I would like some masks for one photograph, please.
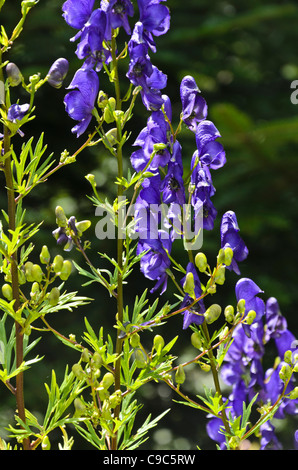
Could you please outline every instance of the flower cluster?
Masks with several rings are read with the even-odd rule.
[[[71,40],[78,41],[76,52],[77,57],[85,62],[76,73],[68,89],[71,90],[65,97],[66,110],[70,117],[79,123],[72,130],[78,137],[85,132],[92,118],[92,114],[99,89],[99,81],[97,73],[105,66],[111,62],[111,49],[110,44],[114,30],[122,27],[130,39],[128,43],[128,50],[130,61],[127,76],[132,84],[141,87],[141,95],[144,103],[148,109],[159,109],[162,104],[161,91],[166,85],[167,77],[152,64],[148,51],[156,51],[154,36],[165,34],[169,28],[170,16],[168,8],[155,0],[138,0],[139,17],[132,31],[128,19],[134,15],[134,7],[130,0],[102,0],[99,8],[94,9],[94,0],[67,0],[63,5],[63,15],[67,24],[78,31]]]
[[[243,414],[243,402],[251,401],[257,394],[257,404],[261,410],[274,405],[282,392],[284,385],[280,371],[285,363],[284,358],[286,352],[290,351],[294,358],[297,353],[297,342],[294,336],[288,329],[285,317],[281,314],[277,300],[271,296],[266,303],[258,296],[263,292],[251,279],[243,278],[238,281],[235,288],[237,300],[245,299],[245,311],[255,310],[256,314],[255,321],[250,325],[237,325],[233,335],[233,341],[226,355],[221,372],[222,379],[232,389],[228,399],[228,410],[234,418]],[[260,444],[262,450],[275,449],[281,449],[281,445],[276,436],[274,425],[270,422],[266,422],[260,426],[261,439]],[[213,439],[224,449],[226,444],[222,428],[222,421],[218,418],[210,418],[207,427],[208,434]],[[280,419],[285,418],[285,414],[297,414],[297,408],[298,400],[285,396],[274,417]],[[265,371],[263,360],[266,350],[274,346],[277,359],[274,366]],[[286,390],[287,396],[294,388],[294,381],[292,376]]]

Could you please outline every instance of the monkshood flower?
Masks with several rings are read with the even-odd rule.
[[[101,0],[101,9],[106,12],[108,21],[107,26],[107,30],[111,32],[111,29],[115,29],[123,27],[125,31],[129,36],[131,34],[131,30],[128,19],[129,16],[133,16],[134,12],[133,6],[130,0]]]
[[[155,171],[160,167],[165,167],[168,163],[171,157],[170,148],[171,144],[169,124],[165,119],[163,112],[160,110],[158,111],[153,111],[147,121],[147,125],[140,133],[133,144],[133,146],[137,146],[141,148],[131,154],[131,164],[136,171],[142,171],[149,163],[148,170]],[[168,118],[171,119],[171,106],[169,98],[166,95],[162,95],[163,103]],[[156,144],[164,144],[151,160],[150,159]]]
[[[14,104],[9,107],[7,115],[7,119],[12,122],[16,124],[17,120],[22,120],[23,118],[27,113],[30,107],[30,105],[26,103],[26,104],[21,105],[17,104]]]
[[[198,123],[205,119],[206,119],[208,110],[206,100],[200,95],[200,91],[193,77],[191,76],[186,76],[181,80],[180,90],[180,94],[182,106],[182,118],[186,125],[194,132],[196,131]]]
[[[69,66],[67,59],[63,58],[58,58],[52,65],[47,75],[47,80],[50,85],[57,89],[61,87],[64,80],[68,72]]]
[[[242,278],[236,283],[235,290],[237,302],[242,299],[246,300],[245,301],[245,310],[246,314],[251,310],[256,311],[256,316],[254,321],[252,325],[244,324],[242,325],[246,335],[250,337],[253,333],[255,340],[255,331],[256,331],[253,327],[254,323],[259,322],[263,316],[265,312],[265,304],[263,300],[258,295],[263,292],[255,282],[248,278]]]
[[[161,90],[166,87],[167,81],[167,76],[151,63],[151,60],[148,54],[148,46],[144,42],[142,37],[140,37],[140,32],[139,25],[136,24],[130,40],[128,44],[128,50],[130,59],[128,71],[126,75],[133,85],[142,87],[141,92],[140,92],[144,106],[149,110],[153,111],[160,109],[163,104],[163,100],[161,94]]]
[[[225,248],[230,247],[233,251],[233,257],[231,265],[226,267],[230,270],[232,270],[237,274],[241,274],[237,263],[243,261],[247,258],[248,254],[248,250],[244,242],[240,236],[239,231],[240,231],[235,213],[232,211],[227,211],[222,218],[220,230],[221,244],[221,248]]]
[[[187,329],[192,323],[199,325],[204,322],[204,314],[206,310],[204,304],[203,299],[200,299],[195,305],[189,309],[186,309],[183,313],[183,329]],[[185,282],[188,273],[192,273],[194,281],[194,294],[196,299],[202,295],[201,283],[198,275],[193,263],[188,263],[185,277],[181,281],[181,285],[183,286]],[[179,308],[184,308],[192,304],[194,300],[190,295],[186,293],[184,298]]]
[[[214,226],[214,222],[217,215],[217,211],[211,199],[211,198],[215,193],[215,189],[213,185],[209,168],[205,164],[205,166],[200,163],[197,157],[197,152],[195,152],[192,158],[191,167],[192,172],[191,179],[191,185],[193,189],[191,200],[191,203],[194,208],[194,217],[197,217],[201,210],[203,210],[203,228],[206,230],[212,230]]]
[[[72,132],[77,134],[77,138],[86,130],[91,120],[96,98],[97,98],[99,87],[99,81],[97,73],[93,70],[87,70],[79,69],[75,74],[71,83],[67,89],[71,90],[65,97],[64,101],[67,112],[71,118],[80,122],[72,128]]]
[[[208,165],[210,169],[215,170],[222,167],[226,162],[226,157],[223,145],[216,141],[217,138],[221,137],[220,133],[212,122],[208,120],[204,120],[199,123],[196,128],[196,133],[195,135],[198,152],[198,157],[200,161],[203,165]]]
[[[167,282],[168,276],[167,271],[170,267],[171,262],[168,255],[171,251],[172,243],[168,235],[161,230],[158,231],[159,239],[153,238],[143,239],[139,241],[136,252],[138,254],[148,251],[141,259],[140,264],[141,271],[145,277],[153,281],[157,281],[154,287],[149,291],[152,293],[161,288],[160,294],[164,293],[167,287]]]
[[[85,24],[88,20],[92,12],[95,0],[68,0],[62,5],[63,16],[67,24],[73,28],[79,30],[83,28]]]
[[[176,203],[182,206],[186,202],[185,194],[183,176],[183,170],[181,148],[180,142],[176,141],[173,146],[173,152],[170,160],[168,164],[167,173],[162,183],[160,188],[162,195],[162,199],[164,203],[168,204],[172,203]]]
[[[80,41],[77,47],[76,54],[79,59],[86,59],[83,68],[92,68],[96,64],[96,70],[100,71],[102,67],[102,62],[109,62],[111,59],[111,55],[109,51],[103,47],[103,41],[105,40],[105,36],[107,24],[107,17],[105,12],[97,8],[91,15],[89,19],[85,24],[81,31],[76,35],[76,39],[80,38]]]
[[[153,36],[159,36],[165,34],[169,30],[170,24],[170,14],[169,9],[158,0],[137,0],[138,5],[140,14],[140,22],[142,26],[142,35],[144,40],[153,52],[156,52],[156,46],[154,41]]]

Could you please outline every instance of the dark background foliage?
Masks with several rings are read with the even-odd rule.
[[[219,214],[215,229],[204,234],[203,249],[213,263],[219,246],[219,224],[222,214],[230,209],[236,212],[242,235],[250,251],[249,257],[241,266],[241,275],[252,278],[264,291],[264,299],[275,295],[294,335],[298,336],[297,304],[298,300],[297,277],[297,175],[298,107],[291,103],[291,82],[298,78],[297,48],[298,30],[298,8],[295,2],[262,0],[243,1],[168,0],[172,18],[170,33],[157,39],[158,53],[151,59],[168,77],[167,93],[172,101],[174,117],[178,122],[180,112],[179,91],[180,80],[186,73],[194,76],[209,106],[209,116],[219,129],[227,155],[227,165],[212,175],[217,192],[213,199]],[[29,221],[45,220],[36,240],[36,246],[49,245],[53,254],[57,252],[51,233],[55,226],[54,208],[58,204],[63,206],[67,214],[90,219],[95,223],[94,208],[88,198],[91,194],[85,175],[95,173],[101,193],[112,197],[116,162],[97,147],[87,149],[78,158],[76,164],[66,167],[46,184],[38,187],[26,201]],[[68,41],[74,34],[61,17],[62,0],[41,0],[30,13],[23,33],[9,54],[8,59],[18,64],[25,77],[38,72],[44,77],[53,61],[65,56],[71,64],[65,87],[81,64],[74,54],[75,44]],[[143,394],[145,416],[150,412],[154,415],[169,407],[173,410],[166,416],[145,446],[153,448],[215,448],[205,434],[205,417],[171,401],[175,398],[163,385],[154,384],[145,388]],[[69,131],[74,124],[65,113],[63,102],[65,89],[56,90],[44,85],[36,97],[36,120],[26,125],[26,139],[33,135],[37,138],[44,131],[49,153],[54,152],[58,159],[65,148],[72,152],[84,141],[83,137],[77,140]],[[45,393],[41,389],[43,382],[49,381],[52,367],[63,374],[66,361],[71,365],[78,359],[73,351],[66,348],[49,335],[40,342],[39,353],[47,357],[27,373],[25,381],[27,406],[42,413],[45,405]],[[78,275],[71,278],[72,288],[95,299],[88,307],[72,313],[61,313],[51,319],[52,325],[66,334],[73,333],[80,337],[84,329],[84,316],[97,329],[102,325],[113,333],[113,318],[110,301],[103,289],[80,287],[83,280]],[[188,358],[190,331],[181,332],[182,318],[176,318],[160,332],[168,339],[179,334],[176,353]],[[9,33],[19,19],[20,3],[7,0],[1,12],[1,22]],[[125,290],[126,301],[130,306],[135,296],[151,285],[137,272],[132,275],[132,283]],[[186,388],[189,393],[201,393],[203,380],[211,386],[210,378],[191,368],[187,376]],[[275,423],[286,448],[293,448],[293,430],[298,424],[292,419]],[[112,243],[97,240],[90,229],[88,235],[92,243],[93,262],[101,267],[103,262],[97,252],[114,252]],[[234,301],[234,287],[237,277],[231,273],[217,300],[224,305]],[[138,103],[135,112],[131,141],[145,124],[149,113]],[[187,165],[195,148],[193,135],[185,131],[181,135],[184,161]],[[1,422],[9,415],[14,405],[5,398],[1,389]],[[126,150],[126,163],[129,167],[130,145]],[[5,207],[5,192],[1,191],[1,206]],[[26,102],[25,91],[15,97]],[[183,251],[178,249],[176,256],[183,262]],[[105,88],[106,78],[101,76],[101,87]],[[77,440],[77,448],[84,448],[85,444]],[[23,142],[16,138],[15,149]],[[170,286],[166,296],[171,297],[172,291]],[[83,261],[72,252],[78,262]]]

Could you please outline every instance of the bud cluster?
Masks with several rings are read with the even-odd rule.
[[[75,243],[73,242],[79,241],[85,231],[90,227],[91,223],[89,220],[77,221],[75,217],[71,216],[68,220],[63,209],[61,206],[57,206],[55,210],[56,220],[58,227],[52,233],[57,242],[57,244],[63,246],[64,251],[70,251]]]

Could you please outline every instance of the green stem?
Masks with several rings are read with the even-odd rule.
[[[15,200],[10,156],[5,159],[3,167],[5,178],[7,194],[7,202],[10,237],[11,237],[16,228],[16,205]],[[14,310],[17,311],[20,307],[19,284],[18,276],[17,251],[11,255],[11,272],[12,288],[14,303]],[[23,372],[20,372],[16,377],[16,385],[15,392],[16,402],[19,418],[25,423],[26,421],[24,399],[24,385]],[[16,346],[16,368],[20,367],[23,361],[23,339],[22,326],[17,322],[15,322]],[[9,129],[5,126],[4,127],[3,146],[4,154],[9,153],[11,142]],[[29,439],[24,439],[23,444],[24,451],[30,449],[30,444]],[[0,81],[4,82],[3,71],[2,67],[0,67]],[[2,55],[0,52],[0,66],[2,62]],[[3,107],[5,108],[5,102]]]
[[[208,328],[206,321],[202,324],[203,331],[205,335],[205,337],[208,343],[208,355],[210,362],[211,369],[214,383],[216,391],[220,398],[220,403],[222,407],[223,405],[222,394],[220,385],[219,380],[218,372],[216,366],[216,361],[213,352],[212,348],[209,347],[210,342],[210,338]],[[221,417],[226,431],[229,435],[231,432],[228,420],[225,411],[223,407]]]
[[[14,232],[16,227],[15,220],[15,201],[11,168],[11,160],[9,156],[5,161],[4,170],[6,183],[8,204],[9,231]],[[20,307],[18,273],[17,260],[17,251],[11,255],[11,271],[12,287],[14,303],[14,310],[17,311]],[[23,422],[26,422],[24,399],[24,385],[23,372],[20,372],[16,377],[16,389],[15,394],[18,413]],[[17,322],[15,322],[16,342],[16,368],[20,367],[23,361],[23,339],[22,326]],[[10,147],[10,139],[8,130],[5,126],[4,131],[4,152],[8,152]],[[29,450],[29,440],[25,439],[23,443],[24,450]]]
[[[121,235],[122,229],[118,223],[117,252],[118,275],[117,280],[117,318],[120,323],[123,323],[123,272],[122,274],[123,266],[123,239]],[[114,74],[114,82],[116,98],[116,109],[121,111],[121,99],[116,52],[116,42],[115,35],[112,33],[112,62]],[[121,370],[121,356],[123,341],[117,333],[116,346],[116,354],[119,356],[115,363],[115,391],[120,390],[121,380],[120,382]],[[120,180],[123,176],[122,145],[120,144],[122,137],[122,132],[120,124],[117,122],[117,139],[118,143],[117,148],[118,177]],[[111,450],[117,450],[117,434],[116,432],[111,441]],[[123,186],[119,184],[117,187],[117,196],[118,202],[123,195]],[[120,410],[120,405],[114,409],[114,417],[115,419],[119,418]]]

